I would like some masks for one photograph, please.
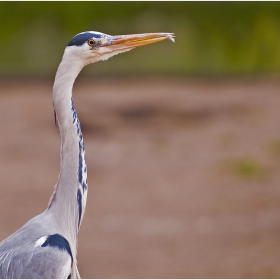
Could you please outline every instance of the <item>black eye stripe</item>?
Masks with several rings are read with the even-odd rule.
[[[89,39],[94,38],[98,39],[103,38],[107,36],[106,34],[102,34],[91,32],[85,32],[80,34],[79,34],[73,37],[71,41],[69,42],[67,46],[80,46],[82,45],[89,40]]]

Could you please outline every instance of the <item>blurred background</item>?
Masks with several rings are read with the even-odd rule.
[[[0,2],[0,110],[1,114],[0,161],[1,194],[0,199],[0,240],[6,237],[35,215],[45,210],[59,173],[60,155],[60,139],[58,130],[54,125],[51,93],[54,76],[66,45],[76,33],[88,30],[100,31],[110,35],[153,32],[175,32],[176,44],[166,41],[144,47],[86,67],[79,76],[74,87],[74,102],[81,122],[87,155],[89,191],[86,213],[79,235],[78,260],[82,278],[280,278],[280,242],[280,174],[280,78],[280,4],[276,2],[173,2]]]

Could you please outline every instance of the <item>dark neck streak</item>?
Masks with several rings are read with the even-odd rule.
[[[72,86],[79,71],[73,71],[78,67],[70,67],[62,61],[58,69],[55,80],[53,91],[53,102],[61,137],[61,167],[58,181],[47,211],[52,215],[55,225],[60,231],[68,240],[70,244],[76,244],[77,235],[85,209],[87,193],[87,173],[85,159],[85,152],[82,133],[79,120],[72,101]]]
[[[84,213],[84,209],[82,209],[83,204],[82,201],[83,196],[86,195],[87,189],[87,170],[85,158],[85,151],[83,137],[81,129],[80,121],[79,120],[75,109],[74,106],[72,98],[71,99],[71,108],[73,116],[73,124],[76,124],[77,132],[77,134],[79,138],[79,156],[78,175],[79,187],[77,191],[78,210],[79,216],[78,222],[78,226],[80,226],[82,216]]]

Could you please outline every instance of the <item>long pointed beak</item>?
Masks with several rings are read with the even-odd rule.
[[[133,48],[150,44],[154,43],[167,39],[172,40],[170,41],[175,42],[174,35],[173,33],[145,33],[143,34],[122,35],[112,36],[112,37],[110,41],[112,46],[120,46],[129,48]]]

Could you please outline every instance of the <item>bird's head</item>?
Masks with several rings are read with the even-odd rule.
[[[118,54],[132,49],[138,47],[168,39],[174,42],[174,37],[172,33],[149,33],[141,34],[125,35],[121,35],[113,36],[98,32],[92,31],[89,31],[80,33],[73,37],[71,41],[67,45],[64,55],[71,60],[75,59],[81,61],[82,67],[88,64],[102,60],[106,60],[111,57]]]

